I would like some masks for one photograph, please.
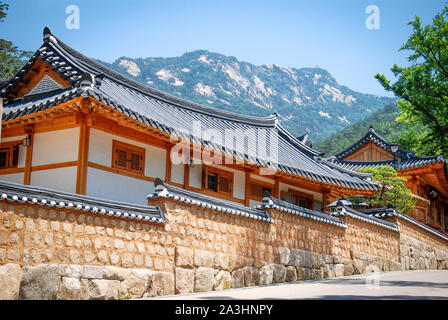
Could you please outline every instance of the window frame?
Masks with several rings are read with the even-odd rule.
[[[119,171],[127,174],[131,173],[132,174],[143,176],[145,175],[146,153],[146,149],[144,148],[133,145],[117,140],[112,140],[112,168]],[[127,167],[125,168],[116,164],[117,158],[117,149],[125,150],[127,154]],[[141,158],[141,170],[135,170],[131,168],[131,161],[130,157],[131,153],[138,153]]]
[[[321,201],[315,200],[313,195],[298,191],[294,189],[288,188],[288,191],[282,191],[281,194],[281,199],[285,201],[284,199],[284,195],[287,193],[291,194],[291,199],[292,201],[293,197],[299,198],[303,200],[309,201],[311,204],[311,208],[308,208],[309,209],[314,210],[314,201],[319,202]],[[290,202],[295,205],[300,206],[299,204],[294,204],[296,203]],[[305,207],[303,208],[307,208],[308,207]]]
[[[208,192],[215,194],[219,194],[228,196],[233,198],[234,186],[234,172],[224,170],[212,167],[207,166],[203,166],[202,189]],[[230,179],[230,190],[229,192],[221,191],[219,187],[219,180],[222,176]],[[212,173],[217,175],[217,191],[208,188],[208,177],[209,173]]]
[[[254,184],[262,187],[263,188],[267,188],[271,189],[271,196],[274,191],[275,187],[275,184],[273,184],[263,181],[255,179],[250,179],[249,182],[249,190],[246,192],[249,192],[249,199],[262,202],[263,198],[263,193],[260,197],[252,194],[252,184]]]
[[[16,140],[14,141],[4,142],[0,144],[0,150],[7,149],[8,147],[8,164],[5,168],[0,166],[0,170],[15,168],[18,168],[19,157],[20,147],[23,143],[23,141],[21,140]],[[17,148],[17,158],[15,163],[12,161],[14,160],[13,156],[14,148]]]

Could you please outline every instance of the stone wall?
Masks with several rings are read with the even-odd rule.
[[[344,217],[345,228],[269,208],[273,224],[216,211],[164,198],[152,199],[151,204],[159,205],[165,214],[166,224],[139,222],[80,211],[2,202],[0,214],[0,266],[0,286],[20,286],[0,298],[41,299],[115,299],[209,291],[302,280],[327,278],[376,271],[400,270],[407,267],[406,257],[410,258],[418,250],[408,249],[416,243],[408,239],[416,239],[426,245],[426,252],[433,248],[439,248],[434,253],[439,269],[448,269],[446,251],[440,248],[448,248],[448,244],[404,221],[399,223],[402,233],[349,216]],[[5,277],[5,269],[14,270],[20,280],[8,281]],[[424,267],[436,268],[433,258],[428,256],[429,264]],[[422,263],[418,262],[415,268],[424,268]],[[44,284],[40,279],[47,279]],[[423,251],[416,254],[421,256]]]
[[[441,237],[403,218],[399,218],[394,220],[396,220],[400,228],[400,240],[401,268],[404,270],[426,270],[431,269],[448,270],[448,240]]]

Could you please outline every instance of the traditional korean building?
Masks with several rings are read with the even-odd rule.
[[[282,127],[276,115],[265,117],[245,116],[204,106],[169,95],[146,86],[114,71],[72,49],[45,28],[43,43],[16,76],[0,85],[0,94],[4,100],[2,122],[0,158],[0,179],[26,185],[102,199],[145,205],[148,194],[154,192],[154,180],[158,178],[178,188],[251,207],[261,203],[264,191],[268,191],[275,197],[317,211],[325,211],[326,204],[343,196],[360,194],[369,196],[378,187],[371,182],[368,176],[322,159],[322,154],[293,136]],[[222,138],[233,133],[229,143]],[[210,157],[204,160],[204,154]]]
[[[406,185],[416,197],[417,201],[415,209],[409,213],[412,217],[438,230],[448,230],[448,178],[446,166],[446,161],[442,155],[426,156],[418,156],[411,152],[395,146],[397,150],[393,150],[394,144],[377,134],[371,126],[367,133],[359,140],[351,146],[329,158],[327,160],[350,170],[358,170],[364,168],[372,168],[380,166],[388,166],[396,168],[398,175],[407,179]]]

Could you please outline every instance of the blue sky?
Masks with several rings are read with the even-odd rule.
[[[417,15],[421,17],[424,23],[431,23],[433,16],[442,9],[446,2],[439,0],[395,0],[391,1],[375,0],[331,0],[286,1],[242,0],[238,1],[196,0],[185,1],[101,0],[9,0],[10,7],[7,18],[0,25],[0,37],[13,41],[20,48],[34,51],[41,45],[43,27],[48,26],[56,36],[85,55],[110,62],[121,56],[138,57],[159,56],[163,57],[178,56],[188,51],[203,49],[234,56],[241,60],[256,64],[275,63],[289,67],[320,67],[329,71],[339,83],[357,91],[382,95],[388,95],[372,76],[377,73],[383,73],[391,79],[390,69],[394,63],[406,65],[406,52],[398,53],[398,49],[406,40],[412,29],[406,24]],[[367,5],[375,5],[380,9],[380,30],[368,30],[364,23],[369,15],[365,12]],[[68,30],[65,23],[68,16],[65,12],[68,5],[77,5],[80,10],[80,29]]]

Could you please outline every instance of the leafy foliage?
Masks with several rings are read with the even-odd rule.
[[[408,124],[401,121],[396,121],[400,113],[399,109],[396,104],[389,104],[374,113],[368,117],[354,124],[347,127],[325,139],[313,144],[315,149],[325,153],[328,156],[335,154],[347,148],[364,136],[368,130],[370,126],[373,126],[376,132],[390,141],[400,143],[402,148],[407,149],[407,147],[411,147],[407,142],[408,140],[402,138],[403,132],[407,132]]]
[[[405,187],[406,178],[398,177],[396,170],[388,166],[382,166],[375,168],[369,168],[361,169],[360,172],[372,173],[371,179],[379,185],[379,189],[372,198],[367,198],[369,205],[373,207],[386,207],[390,205],[392,206],[402,213],[406,213],[414,207],[416,203],[416,201],[409,188]]]
[[[0,81],[6,80],[15,75],[18,70],[24,65],[26,58],[30,58],[33,52],[20,50],[18,47],[14,46],[12,42],[4,39],[0,39]],[[0,22],[3,22],[3,18],[8,14],[6,12],[9,6],[6,2],[0,1]]]
[[[423,155],[442,154],[448,155],[448,20],[448,5],[433,18],[433,23],[423,26],[420,18],[417,15],[414,21],[409,22],[413,30],[407,41],[399,50],[411,51],[407,59],[412,64],[407,67],[393,66],[392,71],[398,79],[395,83],[391,83],[384,75],[378,74],[375,77],[386,90],[394,92],[397,97],[401,98],[398,102],[401,112],[401,119],[408,123],[409,129],[401,139],[402,143],[412,144],[412,149]]]

